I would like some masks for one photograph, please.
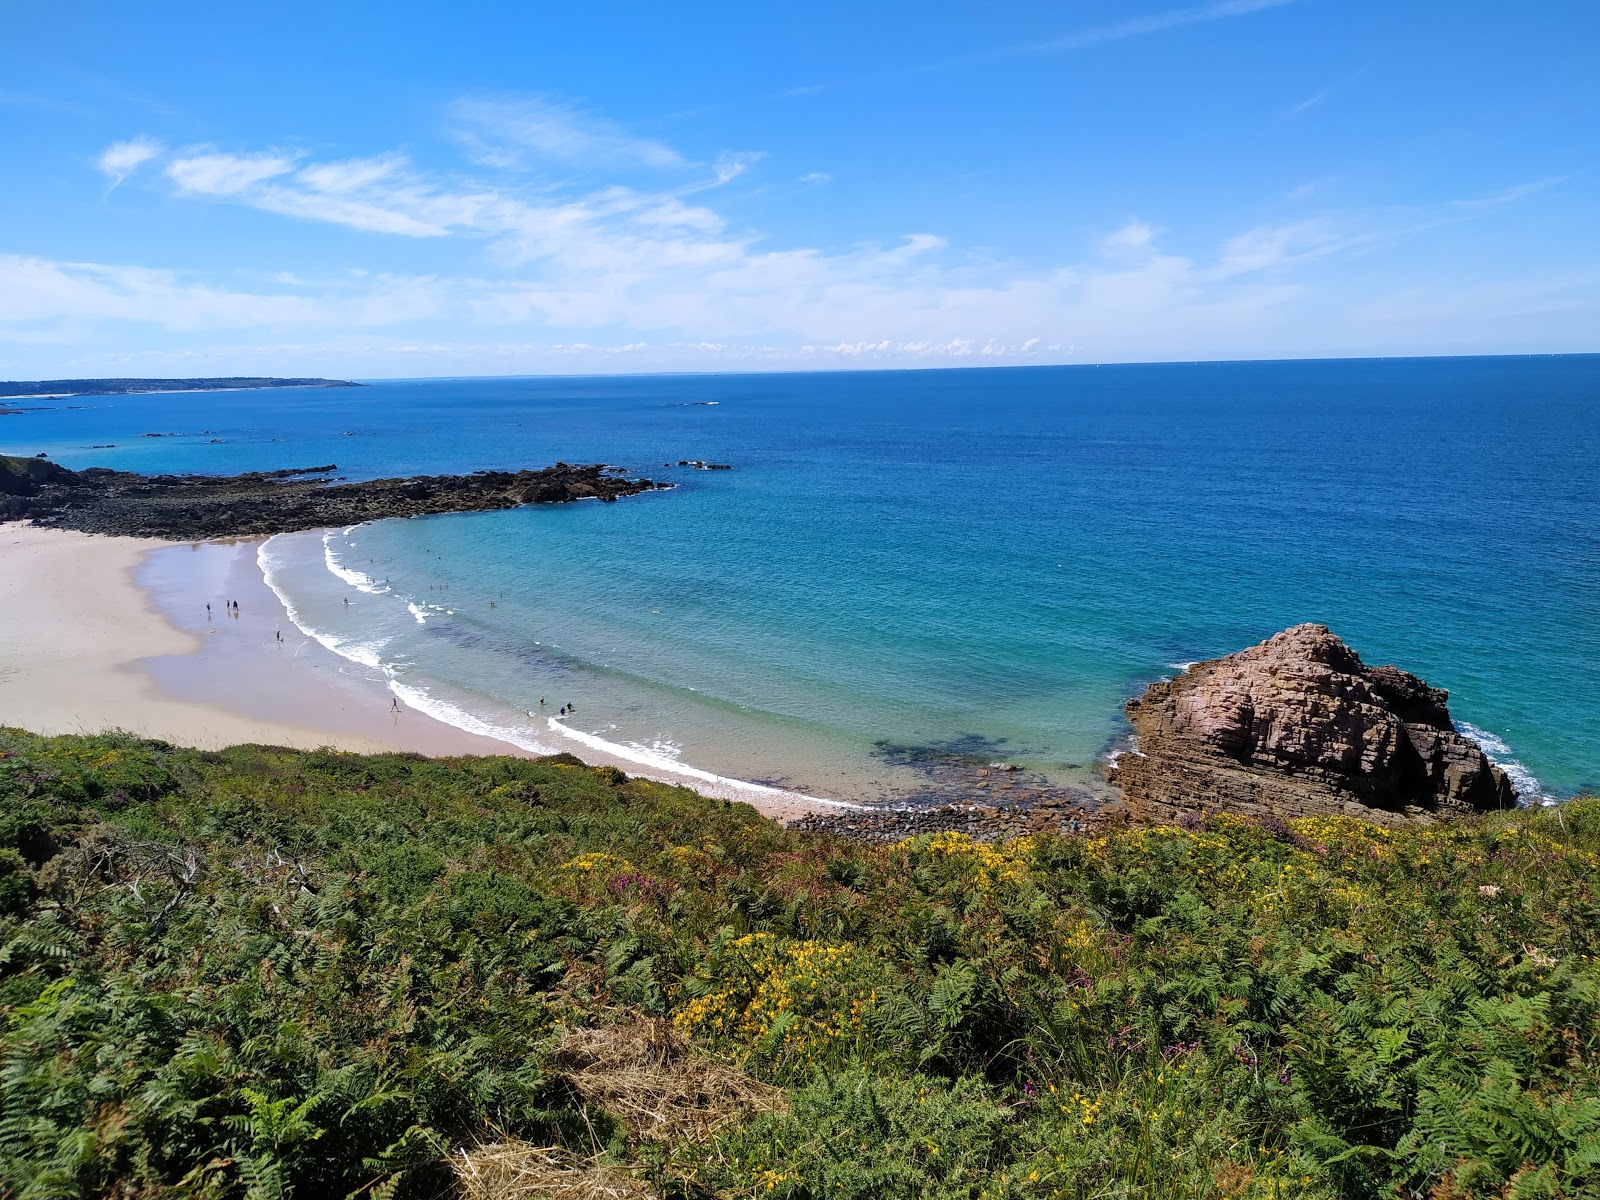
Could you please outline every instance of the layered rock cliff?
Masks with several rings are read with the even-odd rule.
[[[1432,821],[1515,805],[1515,793],[1506,775],[1470,740],[1455,732],[1447,707],[1448,694],[1393,666],[1369,667],[1325,625],[1305,624],[1292,627],[1255,646],[1219,659],[1194,664],[1177,679],[1154,684],[1125,708],[1137,738],[1136,749],[1119,756],[1110,773],[1136,819],[1166,823],[1186,812],[1206,810],[1289,816],[1347,814],[1390,825]]]

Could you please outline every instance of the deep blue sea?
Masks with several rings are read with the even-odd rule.
[[[1451,691],[1451,708],[1515,774],[1529,799],[1600,785],[1600,355],[1556,357],[1277,362],[819,374],[382,381],[360,388],[28,401],[44,410],[0,418],[0,447],[80,466],[219,473],[335,462],[349,478],[602,461],[679,484],[676,490],[626,500],[389,522],[267,541],[259,557],[302,628],[349,657],[384,667],[401,695],[457,722],[547,749],[599,744],[840,798],[878,798],[908,785],[903,749],[948,747],[1021,763],[1066,784],[1086,780],[1124,731],[1119,707],[1148,681],[1305,620],[1327,623],[1371,662],[1393,662]],[[726,473],[661,466],[685,458],[733,463]],[[578,712],[563,734],[544,718],[570,701]]]

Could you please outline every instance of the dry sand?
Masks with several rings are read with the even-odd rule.
[[[157,610],[132,577],[147,553],[172,543],[7,525],[0,528],[0,723],[44,733],[83,733],[114,728],[206,749],[251,742],[309,748],[325,746],[360,751],[415,749],[425,753],[501,753],[504,744],[470,735],[416,713],[414,722],[387,735],[380,718],[367,729],[349,728],[356,722],[331,720],[327,698],[302,687],[289,710],[306,714],[302,721],[288,720],[168,695],[144,667],[144,660],[173,656],[200,662],[217,657],[205,638],[174,628]],[[244,694],[261,686],[264,665],[237,653],[230,656],[237,670],[214,680],[219,688]],[[221,600],[212,600],[219,625],[223,622]],[[268,619],[263,613],[251,623],[266,626]]]
[[[387,683],[300,634],[255,566],[255,542],[192,544],[96,535],[0,524],[0,723],[43,733],[82,733],[116,729],[203,749],[250,743],[359,751],[408,750],[432,756],[526,754],[507,742],[467,732],[415,710],[392,711]],[[666,773],[640,772],[636,763],[616,759],[621,769],[745,801],[772,818],[784,819],[834,807],[766,789],[724,789]],[[161,605],[135,578],[141,572],[160,575]],[[241,604],[237,619],[224,607],[231,598]],[[593,762],[611,761],[603,754],[585,754]]]

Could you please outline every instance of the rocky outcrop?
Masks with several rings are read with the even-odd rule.
[[[1447,707],[1448,694],[1393,666],[1369,667],[1326,626],[1303,623],[1239,653],[1190,666],[1178,679],[1156,683],[1125,707],[1137,738],[1136,748],[1117,757],[1110,773],[1135,820],[1169,823],[1185,812],[1215,810],[1284,817],[1342,813],[1389,825],[1432,821],[1515,805],[1515,793],[1506,775],[1470,740],[1455,732]]]
[[[99,533],[187,540],[270,534],[396,517],[502,509],[533,503],[559,503],[588,498],[606,501],[670,486],[642,478],[628,478],[618,469],[599,465],[577,466],[561,463],[541,470],[483,471],[468,475],[422,476],[342,483],[326,480],[334,466],[252,473],[236,476],[142,475],[99,468],[72,471],[42,459],[0,458],[0,520],[30,518],[37,525]]]

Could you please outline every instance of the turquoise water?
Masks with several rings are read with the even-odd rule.
[[[1120,703],[1177,664],[1234,650],[1298,620],[1327,622],[1372,662],[1393,661],[1452,691],[1452,712],[1516,767],[1525,793],[1563,795],[1600,784],[1600,418],[1600,356],[1252,363],[799,375],[399,381],[362,389],[94,399],[0,420],[0,441],[13,452],[49,451],[64,464],[215,472],[335,462],[351,477],[600,460],[682,484],[677,490],[623,501],[400,521],[268,541],[261,560],[301,624],[347,655],[384,665],[404,695],[458,721],[549,749],[604,743],[730,775],[856,799],[898,793],[913,782],[884,747],[952,747],[1026,764],[1063,783],[1084,782],[1121,733]],[[661,467],[682,457],[734,463],[729,473]],[[547,719],[570,700],[579,710],[565,728]]]

